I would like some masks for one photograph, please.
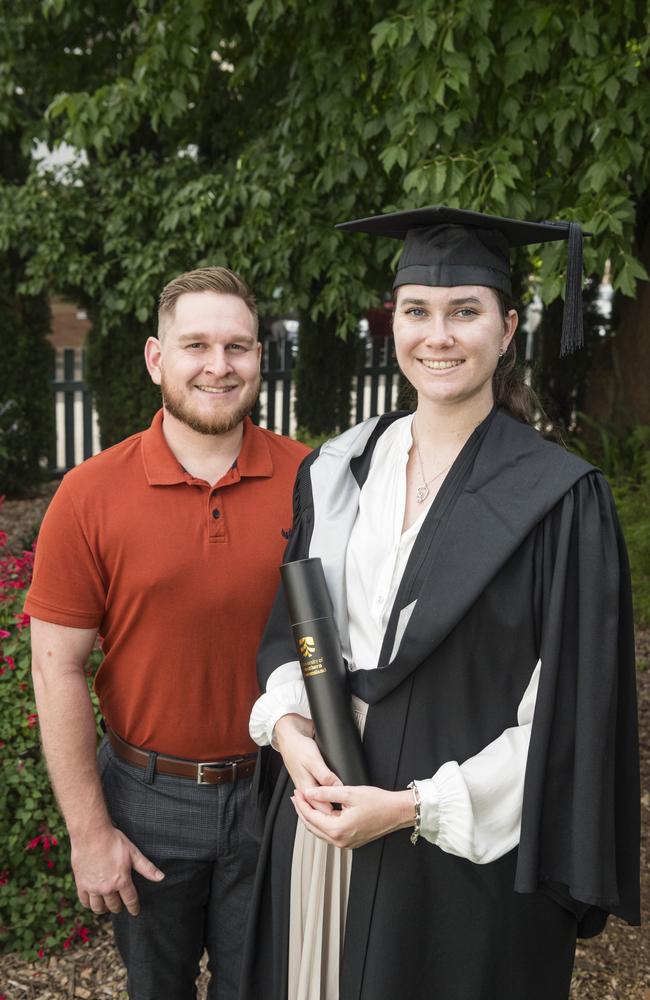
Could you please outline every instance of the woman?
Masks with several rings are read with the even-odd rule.
[[[576,936],[599,933],[609,912],[638,922],[638,784],[631,605],[626,557],[609,491],[598,472],[533,431],[535,398],[513,371],[517,315],[507,302],[510,286],[508,246],[570,237],[569,313],[579,295],[581,263],[578,227],[521,223],[443,209],[428,209],[346,224],[348,228],[406,239],[395,283],[394,345],[400,367],[417,392],[416,412],[373,418],[328,443],[305,460],[296,483],[294,529],[285,560],[321,556],[331,594],[372,786],[343,788],[316,748],[282,595],[278,595],[260,652],[259,673],[263,694],[251,715],[251,733],[261,746],[273,741],[285,763],[268,810],[246,952],[242,997],[246,1000],[395,1000],[559,1000],[568,996]],[[563,335],[563,352],[581,340],[574,317]]]

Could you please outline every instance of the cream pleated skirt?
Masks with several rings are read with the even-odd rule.
[[[292,862],[290,894],[289,958],[288,965],[288,1000],[338,1000],[340,955],[343,947],[352,858],[352,849],[338,849],[315,836],[298,820]],[[352,706],[355,719],[362,735],[368,707],[366,703],[352,695]]]

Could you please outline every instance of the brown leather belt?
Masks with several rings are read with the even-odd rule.
[[[136,747],[123,740],[109,728],[107,734],[113,749],[118,756],[128,763],[144,769],[149,766],[151,757],[155,756],[154,772],[162,774],[192,779],[199,785],[211,785],[231,782],[253,775],[257,754],[245,755],[226,760],[203,762],[198,762],[157,754]]]

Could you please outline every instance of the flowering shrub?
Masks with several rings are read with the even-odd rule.
[[[18,951],[42,958],[50,951],[70,947],[74,940],[87,941],[89,932],[83,921],[85,912],[78,902],[73,878],[69,866],[69,840],[52,792],[39,743],[38,722],[30,676],[29,616],[21,611],[31,578],[34,554],[33,549],[17,556],[7,553],[7,535],[0,531],[0,845],[0,950]],[[87,672],[93,673],[101,654],[94,652]]]

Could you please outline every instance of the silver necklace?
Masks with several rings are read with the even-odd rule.
[[[419,463],[422,482],[421,486],[416,489],[416,501],[419,505],[426,501],[430,494],[429,486],[452,466],[453,460],[447,466],[440,470],[426,482],[425,475],[417,437],[413,435],[415,445]]]

